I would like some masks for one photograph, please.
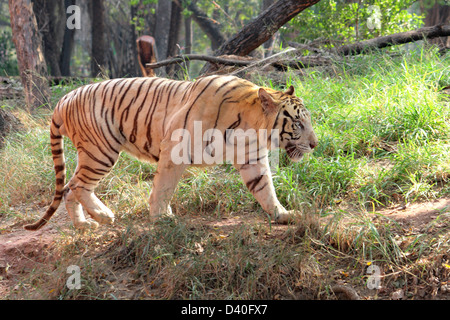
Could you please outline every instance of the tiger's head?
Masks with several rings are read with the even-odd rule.
[[[311,122],[311,117],[310,113],[305,107],[301,99],[294,95],[294,88],[292,85],[287,91],[283,92],[267,89],[269,88],[260,88],[258,93],[264,113],[270,118],[275,117],[273,129],[277,129],[279,134],[278,139],[279,147],[285,149],[290,159],[294,162],[300,161],[304,154],[311,152],[318,144],[318,139],[313,129]]]

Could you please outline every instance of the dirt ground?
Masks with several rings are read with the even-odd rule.
[[[71,223],[66,214],[65,210],[62,205],[54,216],[51,222],[39,231],[33,232],[23,230],[23,223],[9,224],[6,222],[0,223],[0,300],[8,296],[20,282],[22,277],[35,269],[43,267],[57,259],[51,249],[55,242],[56,237],[58,237],[62,231],[69,229]],[[401,224],[403,228],[413,231],[422,232],[442,213],[450,213],[450,198],[443,198],[430,202],[417,203],[406,206],[399,206],[379,211],[380,214],[389,219],[392,219]],[[208,219],[201,219],[200,223],[211,224],[214,228],[218,228],[225,233],[244,222],[242,217],[237,216],[232,218],[214,220]],[[282,233],[286,226],[275,226],[274,233]],[[44,214],[45,208],[41,208],[39,214],[40,215]]]
[[[9,294],[19,282],[22,275],[26,274],[32,270],[48,263],[52,256],[49,251],[55,241],[55,238],[59,235],[61,228],[69,224],[69,219],[67,219],[64,210],[60,208],[55,216],[55,221],[47,226],[36,232],[24,231],[22,223],[9,225],[8,222],[0,224],[0,300]],[[44,207],[40,213],[44,213],[45,209]]]

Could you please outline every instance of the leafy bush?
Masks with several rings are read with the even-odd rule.
[[[289,28],[282,29],[285,34],[295,30],[298,35],[295,40],[300,41],[321,39],[335,42],[348,43],[409,30],[421,27],[423,23],[424,16],[409,12],[415,1],[411,0],[387,1],[389,0],[374,0],[354,2],[343,0],[330,0],[326,1],[322,1],[304,11],[289,23]]]

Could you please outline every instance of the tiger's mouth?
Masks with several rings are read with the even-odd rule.
[[[290,159],[295,162],[300,161],[303,157],[304,153],[295,145],[288,145],[285,149]]]

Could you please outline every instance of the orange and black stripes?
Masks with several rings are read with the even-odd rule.
[[[26,230],[34,231],[39,229],[48,222],[48,221],[56,211],[58,208],[66,191],[64,187],[65,181],[66,170],[65,169],[65,163],[63,151],[63,138],[59,131],[60,125],[56,123],[54,119],[52,119],[50,130],[50,141],[52,156],[53,156],[55,175],[55,180],[56,184],[55,189],[55,194],[52,202],[50,206],[47,210],[43,217],[36,223],[24,226]]]

